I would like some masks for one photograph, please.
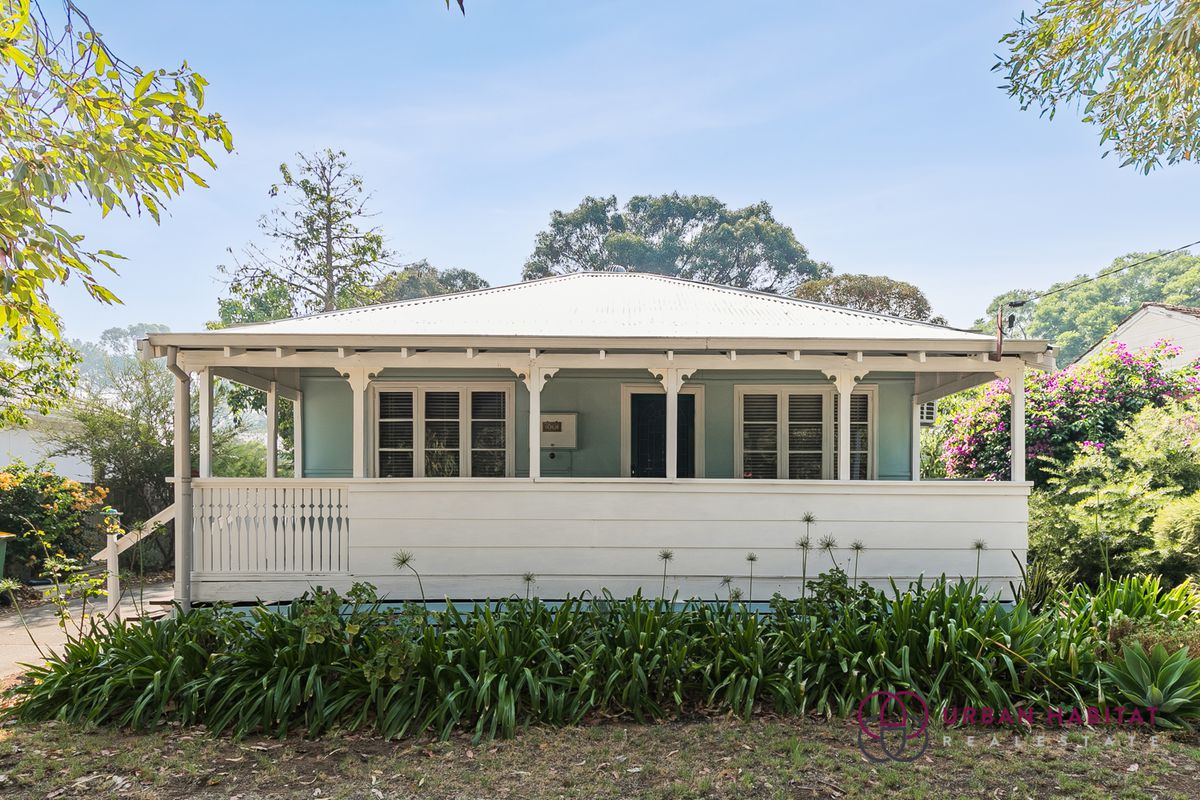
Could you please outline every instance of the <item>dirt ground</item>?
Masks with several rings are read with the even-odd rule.
[[[1063,742],[1057,730],[1035,730],[1019,737],[1010,732],[932,728],[928,751],[914,763],[871,764],[858,749],[854,723],[763,717],[747,722],[724,718],[641,725],[607,722],[567,729],[532,728],[509,740],[473,743],[467,738],[390,742],[367,736],[332,736],[319,741],[258,739],[235,742],[210,736],[201,729],[162,729],[146,734],[78,729],[59,723],[0,726],[0,798],[62,798],[89,797],[250,799],[255,798],[938,798],[982,797],[997,798],[1194,798],[1200,795],[1200,737],[1189,734],[1106,738],[1103,730],[1071,735]]]

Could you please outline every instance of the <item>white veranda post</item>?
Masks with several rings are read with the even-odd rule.
[[[175,570],[174,599],[184,611],[188,610],[190,605],[192,538],[192,502],[190,440],[191,421],[190,416],[190,376],[176,366],[171,370],[175,373],[174,424],[173,428],[174,444],[175,546]]]
[[[1018,368],[1008,373],[1009,389],[1011,396],[1010,428],[1011,446],[1010,480],[1023,483],[1026,479],[1025,409],[1025,388],[1024,383],[1025,368],[1022,362]]]
[[[678,399],[683,383],[696,370],[690,369],[669,368],[664,370],[651,370],[652,374],[660,381],[665,391],[666,416],[665,423],[665,478],[675,480],[678,476]]]
[[[838,412],[836,433],[837,441],[837,463],[836,478],[841,481],[849,481],[851,477],[851,427],[850,400],[855,385],[865,374],[865,369],[848,367],[839,369],[825,371],[826,376],[833,381],[838,396],[837,403]]]
[[[368,435],[367,426],[369,417],[367,405],[368,390],[371,375],[368,369],[356,367],[342,372],[348,381],[352,392],[352,477],[357,478],[367,477],[368,473],[369,456],[367,447]]]
[[[212,477],[212,457],[213,453],[212,444],[213,416],[213,375],[211,370],[206,368],[197,371],[198,393],[198,475],[203,478]]]
[[[304,476],[303,465],[303,395],[299,393],[293,401],[293,476],[299,478]]]
[[[548,380],[557,372],[557,368],[543,368],[532,365],[527,370],[521,371],[514,370],[524,382],[528,390],[529,398],[528,444],[529,454],[529,478],[534,479],[540,478],[541,442],[541,392]]]
[[[271,380],[266,393],[266,437],[267,441],[266,462],[266,478],[273,478],[277,477],[278,465],[278,387],[276,381]]]
[[[921,404],[914,394],[911,404],[911,448],[910,477],[912,481],[919,481],[921,477]]]

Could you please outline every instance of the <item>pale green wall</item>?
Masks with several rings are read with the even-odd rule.
[[[571,412],[578,413],[578,449],[557,452],[552,460],[546,450],[542,453],[543,476],[604,477],[620,476],[620,401],[622,384],[655,383],[646,371],[631,372],[562,370],[546,384],[542,397],[543,413]],[[315,371],[302,375],[304,395],[304,451],[306,477],[345,477],[351,475],[351,392],[345,379]],[[704,385],[705,433],[705,477],[734,478],[734,385],[742,384],[828,383],[821,373],[700,371],[688,382]],[[912,375],[886,373],[867,376],[863,383],[878,385],[877,469],[880,480],[907,480],[910,476]],[[386,370],[379,378],[398,380],[511,382],[516,388],[514,445],[517,476],[528,475],[527,439],[528,397],[523,385],[508,371],[432,370]]]
[[[547,451],[542,452],[542,472],[543,476],[590,477],[612,477],[621,475],[620,452],[621,384],[656,384],[648,371],[619,372],[610,370],[602,371],[562,370],[547,383],[542,396],[543,413],[574,412],[578,414],[577,449],[573,451],[560,451],[552,461]]]
[[[352,393],[347,381],[331,371],[329,375],[301,374],[303,428],[303,476],[308,477],[350,477],[352,473]]]

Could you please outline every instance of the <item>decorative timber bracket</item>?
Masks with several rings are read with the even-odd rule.
[[[693,375],[697,368],[668,368],[664,369],[654,368],[647,368],[652,376],[662,384],[664,391],[678,393],[685,381]]]
[[[864,378],[869,371],[862,363],[855,363],[827,369],[822,369],[823,374],[834,384],[839,394],[848,394],[853,391],[854,386]]]
[[[348,381],[352,390],[356,392],[361,392],[365,390],[373,378],[377,377],[377,371],[364,367],[350,367],[338,371],[342,377]]]
[[[550,378],[558,372],[559,368],[538,367],[532,364],[527,367],[509,367],[516,377],[524,383],[531,393],[535,392],[540,393]]]

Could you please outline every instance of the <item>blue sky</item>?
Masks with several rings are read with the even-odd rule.
[[[73,284],[53,294],[70,336],[90,338],[110,326],[159,321],[176,330],[198,329],[215,316],[216,265],[256,236],[256,219],[272,206],[266,190],[291,154],[330,146],[346,150],[374,193],[376,220],[401,258],[475,270],[494,284],[514,282],[551,210],[573,208],[584,195],[679,192],[713,194],[732,206],[767,200],[813,254],[843,272],[880,273],[919,284],[952,324],[970,325],[994,294],[1013,287],[1036,287],[1102,267],[1125,252],[1174,247],[1200,237],[1194,210],[1197,168],[1185,164],[1145,176],[1102,159],[1096,132],[1065,112],[1052,122],[1020,109],[996,87],[1001,79],[991,71],[999,37],[1032,2],[857,3],[468,0],[468,14],[448,13],[440,0],[335,3],[214,2],[200,4],[129,2],[97,4],[90,16],[122,57],[141,66],[168,66],[185,59],[210,80],[209,107],[227,117],[237,148],[207,177],[212,188],[186,192],[159,227],[147,219],[100,219],[92,209],[76,208],[74,222],[94,246],[111,247],[129,258],[107,282],[126,305],[100,309]]]

